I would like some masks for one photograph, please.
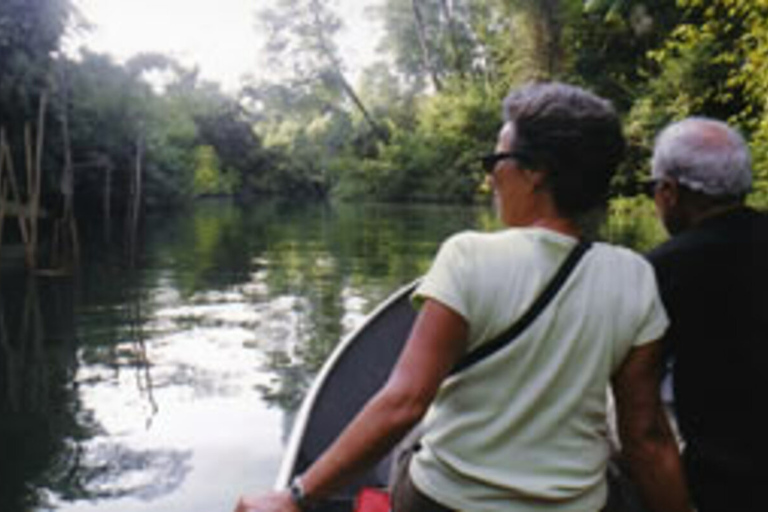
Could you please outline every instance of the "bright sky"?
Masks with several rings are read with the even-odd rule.
[[[257,76],[261,66],[259,51],[263,43],[256,29],[256,12],[272,4],[272,0],[76,0],[77,5],[88,21],[95,25],[94,29],[84,37],[84,45],[96,51],[111,54],[120,62],[139,52],[155,51],[171,55],[186,65],[199,64],[202,77],[222,83],[226,89],[236,89],[242,74],[249,72]],[[371,57],[379,36],[371,36],[377,33],[378,27],[365,13],[366,6],[377,4],[377,0],[334,0],[345,24],[340,44],[344,61],[350,69],[356,70]]]

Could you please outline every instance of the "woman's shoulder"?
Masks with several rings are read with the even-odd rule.
[[[443,244],[441,252],[462,256],[470,260],[483,260],[494,255],[514,258],[517,253],[529,253],[532,246],[536,244],[536,240],[523,229],[508,228],[503,230],[488,232],[473,230],[466,230],[451,235]]]
[[[644,256],[639,252],[629,247],[621,245],[617,245],[609,242],[599,241],[593,244],[606,254],[613,257],[625,259],[631,261],[645,261]]]
[[[626,247],[604,242],[598,242],[593,245],[595,245],[597,257],[602,268],[609,271],[620,272],[630,272],[640,274],[653,274],[653,270],[652,266],[645,256],[631,248]]]
[[[502,230],[494,231],[465,230],[456,233],[452,235],[446,240],[445,244],[466,245],[508,243],[514,241],[521,241],[532,237],[531,230],[516,228],[507,228]]]

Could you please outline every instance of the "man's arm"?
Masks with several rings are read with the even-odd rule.
[[[688,512],[692,510],[680,459],[677,444],[662,406],[659,386],[662,348],[660,342],[652,342],[632,350],[613,378],[613,387],[617,409],[619,434],[622,446],[622,454],[629,465],[631,476],[647,506],[656,512]]]

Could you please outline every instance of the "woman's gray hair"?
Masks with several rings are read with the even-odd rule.
[[[519,155],[518,160],[530,169],[546,171],[546,184],[561,215],[573,219],[606,206],[610,189],[610,183],[624,154],[625,142],[619,117],[610,102],[584,89],[563,83],[530,83],[511,92],[504,101],[505,120],[515,125],[515,135],[510,149]]]
[[[688,189],[715,197],[742,197],[751,190],[752,180],[751,159],[749,149],[744,139],[737,131],[721,121],[703,117],[693,117],[668,125],[656,138],[652,162],[652,178],[673,178]]]

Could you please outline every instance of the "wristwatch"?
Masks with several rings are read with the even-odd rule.
[[[289,491],[291,499],[298,509],[303,512],[309,510],[309,501],[306,495],[304,487],[300,476],[296,476],[291,480],[289,487]]]

